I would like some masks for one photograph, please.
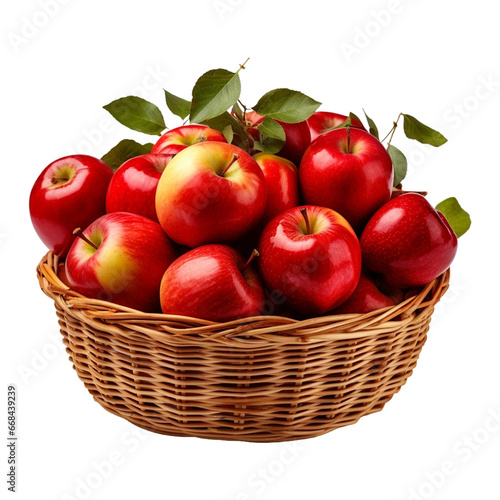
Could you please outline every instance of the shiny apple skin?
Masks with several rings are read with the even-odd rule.
[[[82,232],[91,241],[99,247],[94,251],[90,245],[78,237],[72,245],[66,260],[66,274],[72,288],[87,297],[108,301],[145,312],[160,312],[159,290],[162,277],[166,269],[178,256],[176,248],[162,230],[159,224],[145,217],[136,214],[119,212],[103,215]]]
[[[339,126],[347,120],[348,116],[332,112],[318,111],[313,114],[307,121],[310,130],[311,142],[315,140],[319,136],[329,131],[331,128]],[[351,122],[352,127],[366,130],[364,126],[360,120],[353,118]]]
[[[170,154],[162,154],[158,155],[148,154],[136,157],[127,161],[116,170],[112,178],[107,191],[106,202],[106,213],[119,212],[129,212],[144,216],[158,223],[155,205],[155,198],[157,186],[162,173],[174,155]]]
[[[289,160],[297,167],[299,166],[304,153],[311,143],[311,136],[308,125],[306,121],[295,123],[286,123],[279,120],[274,120],[283,127],[285,133],[286,139],[284,146],[276,155]],[[258,139],[259,133],[257,127],[264,119],[265,117],[253,111],[248,111],[245,118],[256,127],[251,128],[248,130],[254,139]]]
[[[366,272],[362,271],[361,275],[355,290],[347,300],[331,312],[333,314],[366,313],[383,308],[395,305],[401,301],[402,293],[398,296],[395,294],[390,296],[383,293],[377,286],[374,280]]]
[[[216,130],[204,125],[191,124],[178,127],[170,130],[163,134],[153,147],[151,153],[154,154],[176,154],[191,145],[207,141],[227,142],[223,134]]]
[[[390,200],[393,186],[393,166],[389,155],[382,144],[370,134],[362,130],[351,128],[350,135],[351,153],[347,153],[347,129],[334,130],[317,138],[305,153],[299,169],[299,176],[302,195],[305,203],[328,207],[338,212],[347,219],[356,232],[360,230],[377,209]]]
[[[293,208],[274,218],[266,227],[261,236],[258,248],[260,255],[257,261],[260,275],[268,291],[273,294],[282,294],[286,299],[286,306],[301,315],[322,314],[332,309],[347,299],[355,289],[361,272],[361,255],[359,242],[355,233],[346,220],[333,210],[322,207],[305,206],[312,227],[316,227],[314,234],[305,234],[305,222],[300,207]]]
[[[112,169],[101,160],[87,155],[74,155],[61,158],[53,162],[45,168],[35,182],[31,191],[29,202],[29,209],[32,222],[39,237],[48,248],[60,257],[64,259],[75,237],[72,232],[79,227],[83,229],[96,219],[105,213],[105,202],[107,189],[113,174]],[[74,175],[68,182],[58,185],[53,185],[52,180],[59,168],[70,166],[74,171]]]
[[[372,271],[382,274],[389,285],[398,288],[408,288],[425,285],[435,279],[450,267],[457,250],[457,238],[444,216],[433,208],[421,194],[408,193],[396,197],[379,209],[366,225],[361,237],[361,245],[364,265]]]
[[[259,153],[253,156],[255,160],[262,170],[264,175],[267,188],[267,201],[265,211],[261,222],[265,224],[275,217],[283,212],[300,204],[300,199],[298,175],[298,170],[292,162],[278,156],[264,153]]]
[[[233,145],[220,142],[203,142],[189,147],[177,155],[169,164],[162,175],[157,189],[156,200],[156,210],[160,223],[165,231],[175,242],[192,248],[209,243],[231,243],[236,241],[258,224],[265,210],[267,195],[264,175],[260,167],[248,153]],[[237,159],[222,177],[222,173],[236,155]]]
[[[192,317],[219,322],[223,322],[257,315],[261,313],[265,299],[264,292],[260,279],[251,265],[244,269],[246,260],[235,250],[229,246],[217,244],[211,244],[198,247],[179,257],[166,271],[162,279],[160,290],[162,313]]]

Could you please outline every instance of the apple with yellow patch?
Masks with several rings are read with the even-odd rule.
[[[219,131],[204,125],[191,124],[181,126],[170,130],[163,134],[153,147],[151,153],[154,154],[176,154],[188,147],[195,144],[206,141],[227,142],[223,134]]]
[[[71,288],[87,297],[104,300],[146,312],[160,312],[159,290],[162,277],[166,269],[178,256],[175,246],[164,233],[159,224],[141,215],[123,212],[115,212],[101,217],[83,231],[76,231],[78,236],[69,250],[66,262],[66,272]]]
[[[230,243],[236,241],[255,226],[261,219],[266,206],[267,196],[264,174],[254,159],[246,152],[231,144],[219,142],[202,142],[185,149],[173,158],[161,176],[156,193],[156,211],[160,224],[169,237],[178,243],[192,248],[209,243]]]

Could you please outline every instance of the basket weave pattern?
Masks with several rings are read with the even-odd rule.
[[[102,301],[86,298],[65,286],[57,277],[58,259],[50,251],[42,260],[37,269],[41,289],[54,301],[66,349],[79,377],[97,402],[110,412],[126,419],[140,427],[162,434],[242,441],[273,442],[313,437],[356,422],[360,417],[381,410],[411,375],[425,340],[434,307],[449,286],[449,271],[428,285],[418,294],[395,306],[367,314],[326,316],[300,321],[284,317],[262,316],[223,323],[217,323],[171,315],[143,313]]]

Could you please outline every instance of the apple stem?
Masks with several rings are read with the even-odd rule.
[[[306,234],[310,236],[311,232],[310,224],[307,212],[307,208],[305,207],[300,210],[300,211],[304,219],[306,226]]]
[[[225,174],[238,159],[239,158],[237,154],[234,154],[232,159],[230,162],[222,172],[219,176],[224,177]]]
[[[77,236],[83,240],[86,243],[92,247],[96,250],[98,250],[98,247],[90,240],[84,235],[82,230],[80,229],[82,228],[76,228],[73,232],[73,234]]]
[[[247,261],[243,267],[242,270],[243,271],[252,263],[254,259],[260,255],[257,249],[253,249],[252,253]]]
[[[207,140],[206,136],[202,135],[201,134],[199,141],[197,142],[203,142]]]
[[[347,134],[347,154],[351,154],[351,127],[349,124],[346,128]]]
[[[239,65],[241,67],[237,70],[236,74],[238,74],[240,70],[245,69],[246,69],[245,66],[248,61],[249,61],[250,57],[248,57],[245,61],[244,63]]]
[[[398,116],[397,120],[394,122],[393,121],[393,126],[389,132],[380,142],[383,142],[390,136],[388,143],[388,146],[391,142],[395,132],[398,125],[399,120],[403,114],[404,113],[400,113]]]

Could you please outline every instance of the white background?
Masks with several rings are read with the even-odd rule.
[[[400,500],[427,498],[447,500],[500,499],[500,392],[498,306],[498,213],[500,77],[498,16],[490,0],[477,0],[473,3],[424,0],[331,1],[211,0],[126,2],[115,0],[48,0],[45,14],[40,0],[4,3],[1,24],[1,203],[2,411],[0,435],[5,435],[7,424],[5,404],[8,382],[18,387],[18,494],[19,499],[127,498],[235,500],[248,499],[298,500],[302,498]],[[122,138],[150,139],[113,122],[101,106],[128,94],[140,95],[161,105],[170,128],[180,123],[165,110],[162,87],[188,99],[195,79],[207,70],[220,67],[233,70],[250,55],[251,59],[242,75],[243,101],[252,106],[265,91],[284,86],[302,91],[323,103],[322,109],[361,115],[363,106],[385,134],[400,111],[409,113],[442,132],[450,141],[437,151],[405,139],[400,129],[393,141],[411,160],[406,189],[427,189],[432,204],[454,195],[473,216],[472,230],[460,240],[458,255],[452,267],[452,286],[436,312],[427,341],[413,376],[382,412],[318,438],[302,441],[286,452],[284,444],[248,444],[162,436],[142,431],[103,410],[83,387],[63,350],[52,302],[39,291],[34,269],[46,250],[31,228],[28,210],[29,189],[43,168],[54,159],[77,150],[100,157]],[[7,470],[7,447],[0,455],[2,478]],[[98,473],[99,465],[112,459],[115,465]],[[2,479],[2,497],[8,486]]]

